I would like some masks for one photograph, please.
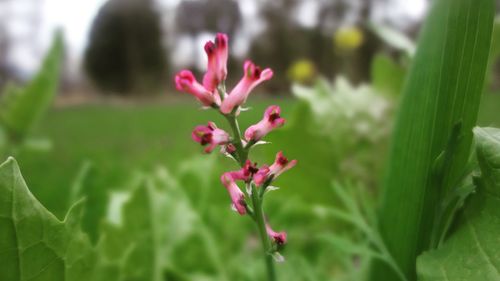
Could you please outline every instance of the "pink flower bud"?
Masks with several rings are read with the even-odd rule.
[[[245,103],[248,96],[251,91],[258,85],[264,81],[268,80],[272,78],[273,74],[272,70],[268,68],[263,70],[259,67],[252,63],[251,61],[247,60],[244,64],[244,73],[243,77],[230,93],[223,101],[220,109],[222,113],[227,114],[231,112],[235,108]]]
[[[227,75],[228,44],[228,38],[226,34],[218,33],[215,38],[215,42],[209,41],[206,43],[204,48],[207,55],[208,59],[207,71],[203,79],[203,83],[204,87],[213,92],[217,88],[218,84],[225,80]]]
[[[227,35],[222,33],[218,33],[216,36],[215,40],[217,59],[217,75],[220,81],[224,81],[226,79],[227,73],[227,67],[228,55],[229,51],[228,36]]]
[[[222,145],[227,144],[230,140],[229,134],[223,130],[217,128],[213,122],[208,122],[208,126],[202,126],[202,125],[195,127],[192,133],[192,137],[194,141],[199,142],[202,146],[209,145],[205,149],[205,153],[209,153],[218,145]]]
[[[297,162],[297,160],[293,160],[289,161],[285,156],[284,158],[282,151],[278,152],[276,156],[275,161],[270,167],[269,169],[270,171],[270,175],[274,175],[274,178],[278,177],[279,175],[287,170],[288,170],[295,166]]]
[[[280,116],[280,107],[275,105],[268,107],[265,112],[263,119],[256,124],[249,127],[245,132],[245,138],[248,142],[252,140],[257,141],[266,135],[271,131],[276,128],[283,126],[286,120]]]
[[[233,205],[237,212],[241,215],[247,214],[246,213],[246,204],[244,196],[244,194],[239,188],[232,177],[231,177],[230,173],[224,173],[221,177],[221,181],[228,191],[229,194]]]
[[[252,164],[250,160],[247,160],[244,166],[244,167],[237,171],[228,172],[224,173],[229,177],[230,177],[234,180],[241,180],[247,182],[251,179],[252,179],[252,176],[259,170],[256,168],[256,164]]]
[[[282,173],[296,165],[297,160],[293,160],[289,161],[286,157],[285,158],[280,150],[276,156],[275,162],[269,167],[267,165],[263,165],[253,176],[253,180],[256,186],[260,186],[264,183],[271,177],[276,178]]]
[[[286,244],[287,236],[286,232],[282,231],[283,232],[276,232],[271,229],[270,225],[266,222],[266,231],[270,238],[273,239],[274,242],[279,245],[283,245]]]
[[[203,86],[208,90],[213,92],[216,88],[220,81],[218,80],[217,73],[216,47],[214,43],[212,41],[208,41],[205,45],[204,48],[208,58],[207,72],[205,74],[203,78]]]
[[[268,179],[269,173],[269,167],[266,165],[264,165],[254,174],[253,179],[253,180],[256,186],[260,186]]]
[[[205,106],[212,106],[213,104],[220,105],[220,96],[217,94],[208,90],[202,85],[196,81],[196,79],[191,71],[187,70],[181,70],[175,77],[175,82],[177,90],[186,92],[194,96]]]
[[[230,144],[227,144],[225,148],[225,152],[229,153],[230,154],[234,153],[235,151],[236,153],[236,148],[232,143],[228,143]]]

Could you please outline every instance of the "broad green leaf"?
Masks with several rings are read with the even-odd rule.
[[[20,141],[48,108],[55,95],[58,86],[59,76],[59,71],[62,57],[63,47],[62,35],[58,32],[54,39],[53,45],[45,58],[39,71],[26,87],[23,88],[11,87],[7,89],[0,100],[0,123],[8,132],[10,139]]]
[[[74,205],[68,213],[64,221],[60,221],[41,205],[28,189],[14,158],[10,158],[0,166],[0,280],[11,281],[31,280],[36,281],[46,280],[50,281],[67,280],[71,281],[84,280],[92,280],[96,262],[94,252],[86,236],[79,228],[79,223],[82,206],[81,202]]]
[[[382,200],[379,214],[380,230],[389,250],[409,280],[416,280],[416,258],[423,251],[428,249],[437,207],[441,199],[438,194],[450,189],[462,176],[468,160],[472,138],[472,128],[475,124],[486,71],[493,21],[494,0],[435,0],[421,33],[416,53],[403,92],[402,101],[394,131],[391,153],[384,185]],[[444,151],[453,129],[457,123],[462,123],[460,142],[456,145],[451,158],[439,176],[443,179],[437,187],[432,165],[440,154]],[[388,266],[374,262],[371,280],[399,280]]]
[[[107,224],[104,228],[103,237],[99,243],[102,248],[101,254],[108,260],[119,260],[125,257],[122,275],[122,280],[145,280],[157,281],[161,280],[162,272],[162,265],[161,255],[157,254],[162,250],[159,239],[159,233],[165,233],[156,228],[164,227],[155,221],[160,214],[157,212],[158,206],[155,205],[155,201],[153,187],[146,180],[141,179],[138,185],[130,196],[129,200],[122,205],[120,219],[114,220],[120,224]]]
[[[102,236],[98,244],[102,258],[115,264],[122,269],[120,281],[133,280],[149,281],[162,280],[165,274],[174,272],[174,265],[179,256],[175,255],[175,248],[195,231],[191,228],[197,223],[195,211],[180,193],[180,188],[175,180],[166,169],[159,169],[154,175],[137,175],[133,180],[133,187],[128,191],[115,192],[111,196],[107,217],[102,230]],[[199,254],[200,249],[196,248]]]
[[[500,228],[500,188],[500,130],[491,128],[475,128],[477,158],[481,169],[481,177],[477,182],[477,193],[471,196],[470,201],[466,204],[463,214],[457,221],[456,231],[446,241],[442,247],[425,253],[418,258],[418,272],[419,280],[430,281],[447,280],[451,281],[480,280],[489,281],[500,280],[500,242],[499,238]]]

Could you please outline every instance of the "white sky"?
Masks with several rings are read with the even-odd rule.
[[[6,5],[0,5],[0,16],[7,14],[8,27],[11,33],[17,37],[26,38],[35,42],[28,44],[18,44],[21,46],[15,48],[11,55],[10,62],[26,73],[31,73],[36,70],[39,58],[50,44],[52,32],[58,27],[62,27],[68,49],[68,58],[74,65],[78,65],[87,42],[88,33],[93,19],[101,5],[107,0],[11,0],[5,9]],[[425,11],[426,5],[425,0],[392,0],[388,6],[391,10],[400,9],[407,19],[419,19]],[[301,15],[299,22],[305,26],[314,26],[315,20],[314,14],[318,12],[317,0],[309,0],[296,11]],[[244,54],[248,45],[248,41],[261,27],[250,30],[241,29],[242,39],[234,43],[234,51],[238,54]],[[243,20],[252,20],[256,13],[256,8],[253,0],[239,0],[242,6]],[[41,10],[41,18],[35,23],[24,20],[37,9]],[[180,0],[157,0],[161,7],[174,7]],[[188,49],[189,42],[183,41],[181,45]]]

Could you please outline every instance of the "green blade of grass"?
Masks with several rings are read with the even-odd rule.
[[[402,102],[394,133],[390,160],[385,180],[382,200],[379,214],[380,220],[380,230],[389,250],[409,280],[416,280],[416,256],[429,247],[436,205],[439,201],[439,193],[454,183],[463,171],[468,158],[472,139],[472,128],[476,121],[486,68],[491,37],[494,6],[493,0],[435,0],[422,31],[414,61],[404,88]],[[438,172],[440,180],[435,180],[435,164],[438,157],[446,148],[453,129],[457,124],[461,125],[460,137],[453,146],[452,159],[443,164]],[[388,267],[380,263],[373,263],[371,280],[400,280]]]

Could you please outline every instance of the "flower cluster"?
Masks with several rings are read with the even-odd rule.
[[[270,68],[262,69],[249,60],[244,62],[242,78],[230,92],[226,92],[225,82],[227,75],[228,45],[228,35],[218,33],[214,40],[206,43],[204,48],[208,58],[207,70],[203,77],[202,83],[198,82],[190,70],[181,70],[175,77],[175,83],[178,90],[193,95],[204,107],[216,109],[227,119],[232,131],[232,135],[217,127],[213,122],[195,127],[192,136],[193,140],[205,147],[204,152],[209,153],[219,146],[222,153],[234,159],[240,165],[240,169],[223,173],[220,179],[230,196],[233,209],[241,215],[249,215],[257,223],[259,230],[267,233],[263,244],[269,244],[269,238],[272,246],[265,251],[272,251],[286,243],[286,233],[272,230],[262,210],[262,203],[265,192],[274,188],[269,184],[285,171],[295,166],[297,160],[288,160],[281,151],[277,153],[276,158],[273,164],[259,166],[248,159],[249,150],[261,141],[271,131],[284,125],[286,120],[281,117],[280,107],[276,105],[269,106],[265,111],[262,120],[246,129],[242,136],[238,125],[237,118],[251,91],[261,83],[272,78],[273,72]],[[240,188],[239,183],[243,183],[246,188]]]

